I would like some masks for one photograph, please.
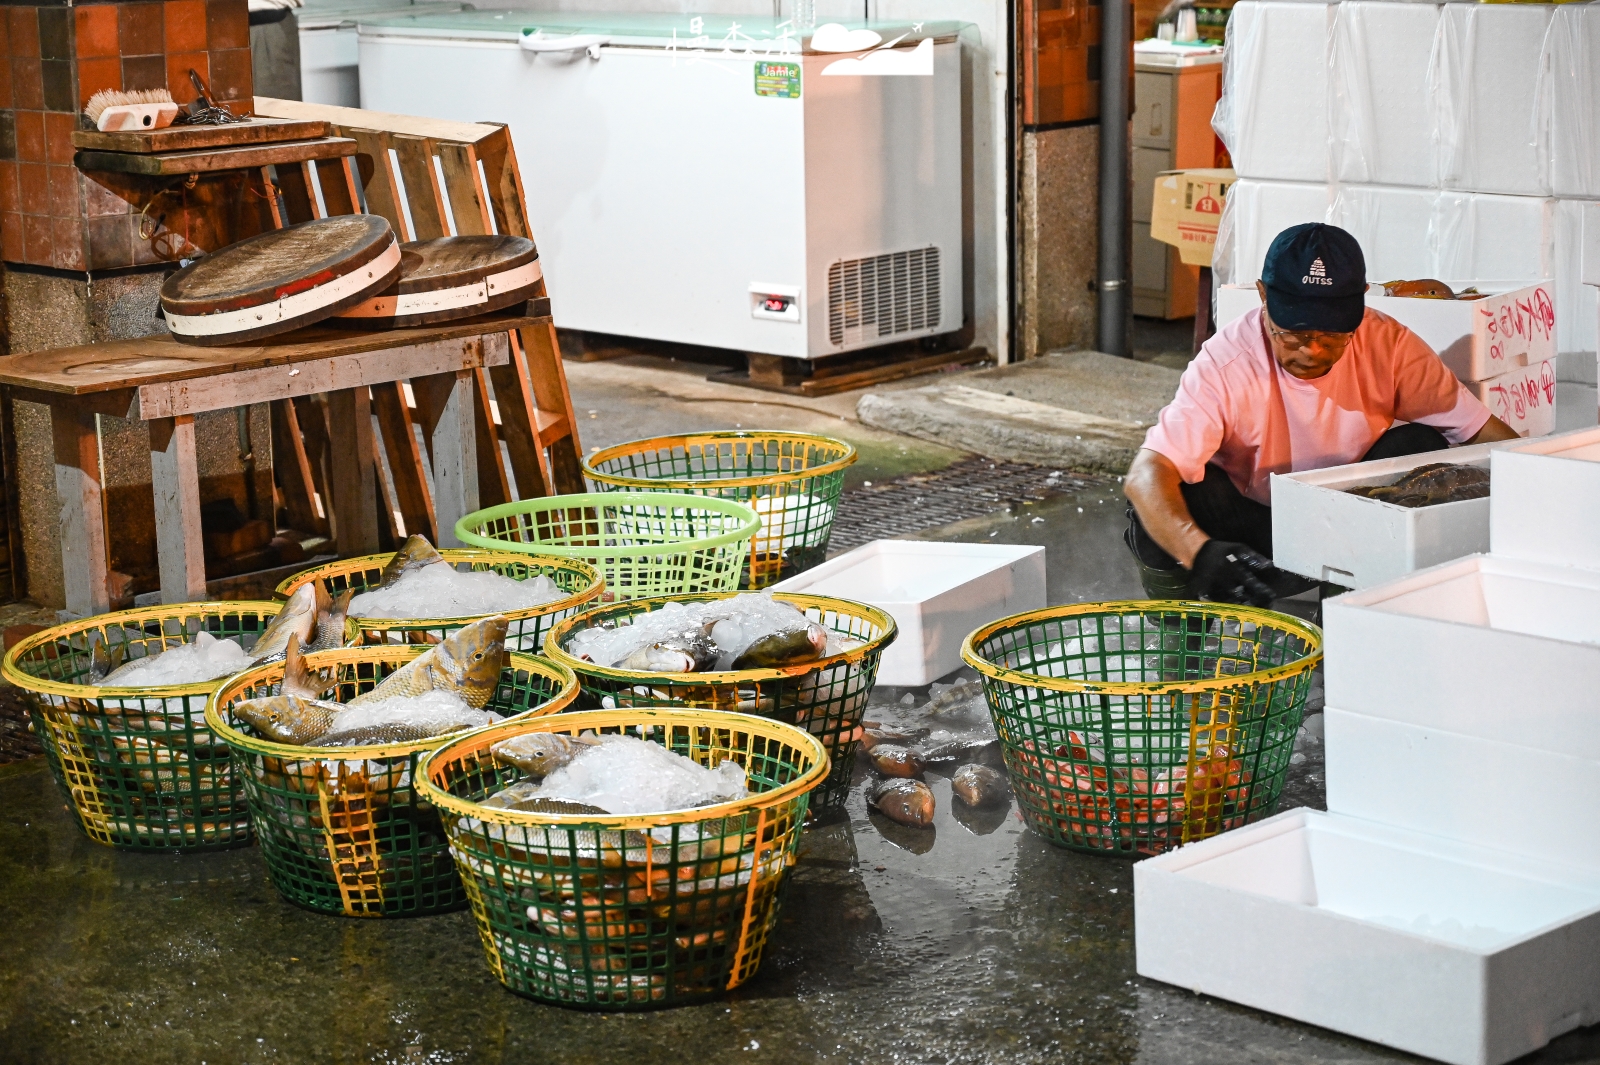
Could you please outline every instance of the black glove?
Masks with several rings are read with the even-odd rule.
[[[1191,568],[1191,587],[1193,592],[1210,600],[1266,607],[1277,597],[1271,583],[1279,574],[1271,562],[1243,544],[1213,540],[1208,540],[1199,550]]]

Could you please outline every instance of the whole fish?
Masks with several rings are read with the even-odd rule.
[[[265,738],[279,743],[305,745],[328,732],[334,718],[345,707],[336,703],[281,694],[242,701],[231,708],[234,716],[250,725],[253,730]]]
[[[716,658],[717,648],[707,633],[708,626],[689,626],[636,650],[619,663],[619,668],[638,671],[678,673],[703,671],[711,666]]]
[[[91,685],[96,685],[116,676],[135,663],[124,661],[128,645],[124,643],[112,645],[106,640],[97,636],[92,640],[90,649],[91,663],[89,672],[84,683]]]
[[[1007,794],[1007,783],[1004,775],[991,767],[977,764],[968,764],[960,768],[951,778],[952,793],[956,799],[968,806],[984,806],[1004,799]]]
[[[279,686],[279,694],[313,701],[320,700],[333,685],[332,680],[322,673],[309,670],[302,657],[298,634],[291,634],[286,650],[283,678]]]
[[[385,566],[381,574],[379,587],[384,588],[391,586],[404,576],[426,566],[445,561],[443,557],[426,538],[418,534],[410,535],[400,549]]]
[[[886,776],[900,778],[914,777],[922,773],[926,766],[926,760],[922,753],[914,749],[890,744],[878,744],[869,753],[873,768]]]
[[[298,636],[300,645],[304,646],[310,642],[316,622],[317,612],[316,597],[321,583],[313,581],[297,589],[290,597],[281,610],[261,634],[251,651],[253,666],[282,660],[285,655],[290,635]]]
[[[863,722],[862,750],[869,751],[880,745],[909,746],[923,737],[919,733],[925,735],[927,730],[918,730],[906,732],[876,726]]]
[[[868,795],[869,802],[892,821],[915,827],[929,827],[933,824],[935,805],[933,793],[926,783],[919,780],[895,778],[888,778],[877,783],[870,788]]]
[[[344,643],[344,630],[350,601],[353,595],[353,589],[347,589],[335,599],[330,599],[325,605],[319,602],[315,626],[315,634],[310,646],[311,651],[319,651],[341,648]],[[326,598],[328,593],[324,590],[318,599]],[[321,581],[316,583],[321,587]]]
[[[933,765],[946,764],[963,764],[973,762],[993,762],[999,754],[999,742],[997,738],[968,737],[959,737],[941,742],[922,744],[917,749],[923,756],[927,764]]]
[[[503,615],[478,621],[463,627],[391,674],[372,689],[350,700],[351,707],[399,696],[415,696],[430,691],[454,692],[475,709],[481,709],[494,693],[501,675],[505,653],[505,638],[509,622]]]
[[[489,797],[481,805],[522,812],[562,815],[608,815],[609,811],[591,805],[527,793],[512,794],[514,787]]]
[[[327,732],[305,743],[309,747],[333,747],[409,743],[464,730],[471,727],[463,723],[451,723],[442,728],[434,728],[407,722],[386,722],[352,729]]]
[[[733,660],[731,669],[771,668],[814,660],[824,655],[827,643],[827,631],[820,625],[809,623],[805,627],[768,634],[757,639]]]
[[[514,767],[533,777],[541,778],[572,761],[579,753],[599,744],[601,740],[592,736],[570,736],[558,733],[526,733],[500,742],[491,746],[491,753],[497,761]]]

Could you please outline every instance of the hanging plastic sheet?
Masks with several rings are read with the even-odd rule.
[[[1224,57],[1224,94],[1213,116],[1213,128],[1231,154],[1236,172],[1244,178],[1325,183],[1328,175],[1328,137],[1327,112],[1329,28],[1333,18],[1331,5],[1315,2],[1283,2],[1279,0],[1244,0],[1234,6],[1228,25]]]
[[[1429,68],[1440,21],[1440,6],[1427,3],[1385,2],[1347,2],[1336,5],[1331,32],[1329,98],[1330,163],[1335,180],[1355,183],[1426,187],[1438,184],[1438,136],[1429,102]]]
[[[1446,189],[1536,196],[1548,193],[1549,184],[1544,165],[1550,96],[1542,88],[1545,43],[1553,4],[1443,4],[1429,75],[1431,100],[1440,139],[1441,183]]]
[[[1328,221],[1350,232],[1362,247],[1368,281],[1375,284],[1388,280],[1435,276],[1435,261],[1428,241],[1436,194],[1432,189],[1388,186],[1344,184],[1336,187],[1328,213]]]
[[[1551,193],[1563,197],[1600,197],[1600,3],[1575,3],[1558,6],[1551,19],[1541,58],[1545,91],[1540,109],[1549,113],[1548,170]]]

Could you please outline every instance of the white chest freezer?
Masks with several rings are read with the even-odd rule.
[[[301,74],[301,98],[305,102],[353,107],[361,106],[358,72],[357,16],[392,13],[447,12],[461,10],[467,4],[438,0],[414,3],[409,0],[308,0],[297,12],[299,31]]]
[[[833,26],[801,41],[774,18],[482,10],[360,19],[361,106],[383,111],[510,125],[557,326],[809,359],[959,329],[963,324],[959,23]]]

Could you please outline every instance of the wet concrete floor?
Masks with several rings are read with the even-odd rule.
[[[1138,977],[1134,972],[1132,862],[1059,850],[1024,829],[1013,808],[977,816],[954,816],[948,778],[930,773],[938,807],[932,831],[903,829],[868,811],[858,782],[844,814],[808,830],[777,934],[755,979],[721,1002],[644,1014],[607,1016],[541,1005],[504,992],[490,974],[467,913],[389,922],[340,919],[299,910],[275,894],[256,849],[187,856],[128,854],[89,843],[74,828],[48,775],[36,760],[0,770],[0,1061],[22,1065],[138,1063],[672,1063],[776,1062],[1055,1063],[1170,1065],[1416,1061],[1406,1055]],[[1051,603],[1134,596],[1138,582],[1120,544],[1121,496],[1113,482],[1082,488],[1041,504],[924,533],[930,539],[1045,544]],[[1322,805],[1321,748],[1311,729],[1304,737],[1283,805]],[[1600,1028],[1569,1034],[1526,1063],[1600,1062]],[[879,688],[869,716],[904,712],[905,689]]]

